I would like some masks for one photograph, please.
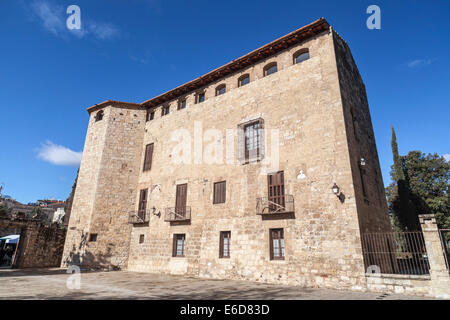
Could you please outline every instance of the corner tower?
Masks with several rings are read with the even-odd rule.
[[[130,227],[128,223],[128,214],[135,208],[135,197],[142,149],[145,121],[145,110],[141,109],[139,104],[128,103],[109,100],[87,109],[90,117],[83,153],[64,250],[62,262],[62,267],[74,264],[85,267],[103,267],[122,268],[126,267],[129,249]]]

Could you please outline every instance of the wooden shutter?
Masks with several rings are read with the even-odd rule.
[[[152,159],[154,144],[153,143],[146,145],[146,147],[144,160],[144,164],[143,171],[146,171],[151,170],[152,163]]]
[[[222,232],[220,232],[220,236],[219,253],[219,258],[223,258],[224,248],[224,233]]]
[[[140,195],[138,209],[138,216],[142,219],[146,218],[145,217],[145,215],[147,200],[147,193],[148,189],[144,189],[140,191]]]
[[[177,185],[176,194],[176,199],[175,210],[177,214],[185,217],[186,212],[187,194],[187,184],[179,184],[181,185]]]
[[[213,203],[216,204],[221,203],[225,203],[226,199],[226,181],[224,181],[220,182],[214,183],[214,188]]]
[[[270,229],[269,234],[270,250],[270,259],[272,260],[274,259],[273,242],[273,238],[274,240],[273,236],[274,230],[272,229]]]
[[[274,174],[269,174],[268,177],[268,200],[284,207],[285,207],[285,198],[284,177],[284,173],[285,172],[281,171]],[[275,210],[277,206],[269,204],[269,209],[274,210]]]
[[[172,253],[172,257],[175,257],[177,252],[177,236],[175,233],[173,236],[173,242]]]

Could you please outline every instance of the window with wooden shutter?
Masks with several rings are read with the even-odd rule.
[[[223,182],[218,182],[214,183],[214,189],[213,200],[213,204],[225,203],[226,199],[226,181],[221,181]]]
[[[284,208],[285,206],[285,196],[284,177],[284,173],[285,172],[281,171],[276,173],[268,175],[268,190],[269,210],[274,211],[278,208],[277,204],[278,205]]]
[[[175,257],[184,257],[185,255],[185,234],[174,234],[173,239],[173,251],[172,256]]]
[[[284,260],[285,255],[284,238],[284,234],[283,229],[271,229],[269,230],[270,240],[270,259],[273,260]]]
[[[184,217],[186,217],[186,213],[187,193],[187,184],[179,184],[181,185],[177,185],[176,194],[176,198],[175,211],[179,218]]]
[[[144,160],[144,164],[143,171],[146,171],[151,170],[152,162],[152,157],[153,153],[154,145],[153,143],[146,145],[145,155]]]
[[[140,195],[138,209],[138,216],[143,220],[145,220],[145,214],[147,202],[147,193],[148,189],[142,189],[144,190],[140,190]]]
[[[222,258],[228,258],[230,257],[231,249],[231,231],[221,231],[220,234],[219,257]]]

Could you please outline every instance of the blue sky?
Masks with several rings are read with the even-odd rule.
[[[107,99],[141,102],[199,76],[321,17],[325,18],[349,44],[366,86],[378,150],[385,184],[390,182],[389,172],[392,161],[390,146],[390,124],[395,126],[401,155],[414,149],[443,155],[450,153],[449,125],[450,117],[450,1],[363,1],[325,1],[262,1],[246,1],[88,0],[57,1],[53,0],[1,0],[0,5],[0,108],[1,114],[0,181],[5,193],[23,202],[31,202],[41,198],[65,199],[70,192],[83,146],[88,120],[87,107]],[[82,32],[72,33],[66,28],[66,8],[73,3],[81,8]],[[381,7],[381,30],[366,29],[366,8],[373,3]]]

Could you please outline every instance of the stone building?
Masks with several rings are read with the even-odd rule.
[[[89,125],[67,234],[62,266],[74,263],[89,267],[107,267],[149,272],[180,274],[204,277],[237,279],[339,288],[363,288],[366,284],[361,239],[362,232],[390,231],[384,188],[364,84],[346,42],[322,18],[179,87],[139,104],[108,100],[89,108]]]

